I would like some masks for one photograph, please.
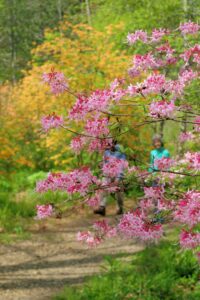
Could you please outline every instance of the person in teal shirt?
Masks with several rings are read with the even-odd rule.
[[[154,165],[154,161],[158,159],[171,157],[168,150],[164,148],[164,144],[160,135],[155,135],[153,138],[153,145],[155,149],[153,149],[150,153],[150,165],[149,172],[153,172],[159,169]]]

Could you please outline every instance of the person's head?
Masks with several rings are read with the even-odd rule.
[[[153,146],[157,149],[158,149],[164,146],[164,144],[161,136],[159,135],[155,135],[152,140],[153,144]]]

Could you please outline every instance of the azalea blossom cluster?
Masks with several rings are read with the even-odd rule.
[[[151,102],[149,109],[151,117],[156,119],[157,118],[172,118],[174,114],[176,107],[173,101],[167,102],[169,101],[163,100],[159,100],[161,101],[155,101]]]
[[[180,236],[180,244],[182,248],[189,249],[193,249],[199,246],[200,244],[200,234],[198,231],[197,233],[184,230],[182,230]]]
[[[41,124],[42,122],[42,127],[45,132],[47,132],[51,129],[53,128],[57,128],[64,125],[64,118],[61,116],[57,116],[54,112],[53,114],[46,116],[42,117]]]
[[[90,119],[86,121],[86,124],[85,129],[86,133],[96,137],[99,136],[105,135],[105,136],[109,134],[108,123],[108,118],[96,118],[94,119]]]
[[[44,73],[43,76],[43,81],[49,85],[51,89],[51,92],[56,95],[60,94],[64,92],[65,92],[68,87],[68,84],[63,73],[61,72],[55,72],[53,68],[50,73]]]
[[[185,155],[185,162],[188,163],[189,167],[192,169],[197,170],[195,171],[200,171],[200,152],[187,152]]]
[[[170,158],[166,157],[162,157],[164,158],[157,159],[154,161],[154,165],[157,169],[161,171],[165,170],[169,170],[174,164],[174,161]]]
[[[200,192],[198,191],[188,191],[184,196],[184,198],[179,200],[177,207],[174,213],[174,218],[180,222],[185,224],[189,226],[190,227],[192,227],[196,225],[200,222]]]
[[[45,204],[47,205],[36,205],[37,215],[35,218],[39,220],[42,219],[46,218],[51,216],[53,212],[53,206],[49,204]]]
[[[82,169],[76,169],[71,172],[67,173],[49,173],[46,179],[37,182],[36,191],[40,193],[46,192],[50,190],[50,191],[54,191],[58,190],[65,191],[69,194],[79,193],[84,196],[87,192],[90,186],[94,184],[94,183],[98,184],[99,183],[96,177],[92,175],[92,173],[89,168],[85,167],[80,168]]]
[[[198,24],[190,21],[185,23],[180,24],[179,28],[180,30],[183,34],[195,34],[199,31],[200,27]]]
[[[180,199],[174,212],[174,219],[179,222],[189,227],[189,230],[187,230],[183,229],[180,235],[180,243],[181,247],[188,249],[195,249],[200,246],[200,232],[196,230],[194,230],[195,226],[199,224],[200,222],[200,191],[196,191],[192,190],[186,193],[182,199]]]
[[[120,220],[118,227],[119,232],[124,236],[128,238],[138,238],[143,241],[154,241],[161,238],[163,235],[163,229],[162,224],[156,224],[153,222],[151,222],[141,210],[137,209],[136,211],[124,214]]]
[[[103,221],[96,221],[93,225],[93,232],[90,231],[78,232],[77,236],[77,240],[84,243],[89,247],[94,247],[98,245],[100,243],[106,238],[108,238],[115,237],[117,233],[116,230],[116,228],[110,226],[106,220],[101,220]]]
[[[194,121],[195,123],[195,131],[199,132],[200,134],[200,116],[196,117]]]
[[[103,174],[107,177],[114,178],[118,178],[123,175],[123,171],[127,169],[128,168],[128,164],[127,160],[120,159],[115,157],[108,157],[106,161],[107,162],[103,164],[102,170]]]
[[[179,141],[182,143],[187,142],[185,141],[189,141],[193,139],[193,135],[192,132],[182,132],[179,137]]]
[[[139,41],[147,45],[149,52],[134,55],[128,72],[129,78],[115,79],[107,88],[94,90],[89,93],[69,93],[75,95],[75,100],[66,117],[59,116],[54,113],[42,118],[42,127],[46,133],[53,128],[64,127],[65,118],[70,122],[80,125],[78,132],[73,131],[75,135],[72,139],[70,145],[73,153],[78,154],[84,149],[90,153],[95,152],[100,154],[102,158],[104,151],[110,149],[115,138],[119,138],[115,128],[119,128],[119,136],[125,134],[124,128],[128,126],[124,118],[138,114],[138,109],[121,113],[121,107],[143,107],[145,117],[136,124],[136,128],[149,123],[157,123],[170,120],[180,124],[183,114],[189,114],[189,119],[185,121],[188,125],[188,131],[181,133],[178,140],[183,143],[196,137],[200,130],[200,117],[186,101],[188,89],[186,89],[193,81],[199,80],[200,54],[200,45],[194,43],[189,46],[185,46],[180,54],[180,49],[176,50],[168,36],[172,33],[175,39],[177,34],[184,39],[187,34],[196,36],[199,32],[200,26],[192,22],[187,22],[180,25],[176,31],[172,32],[166,29],[154,29],[150,34],[145,31],[141,30],[128,34],[127,39],[129,45],[133,45]],[[100,205],[103,192],[115,192],[120,189],[116,179],[122,179],[126,182],[129,175],[133,174],[140,184],[144,185],[144,195],[139,200],[136,208],[122,215],[117,224],[110,226],[106,220],[95,222],[91,230],[77,233],[77,239],[90,247],[99,245],[103,240],[117,235],[128,238],[137,238],[144,242],[156,241],[163,237],[164,229],[163,224],[169,221],[178,222],[183,226],[180,236],[180,245],[186,249],[196,249],[200,243],[200,234],[196,228],[200,221],[200,192],[192,190],[186,192],[180,197],[166,194],[169,186],[174,188],[176,181],[186,175],[196,176],[200,170],[200,152],[186,152],[183,160],[179,160],[181,167],[177,173],[173,171],[175,166],[179,166],[179,162],[167,157],[155,159],[153,174],[137,166],[129,166],[127,160],[109,156],[104,161],[103,165],[96,167],[94,175],[88,167],[83,167],[73,170],[68,173],[49,173],[46,179],[37,183],[36,191],[41,193],[48,191],[66,191],[71,197],[75,194],[83,197],[84,203],[93,208]],[[64,92],[71,92],[63,73],[52,70],[43,75],[44,82],[48,84],[53,94],[58,95]],[[37,218],[41,219],[52,215],[54,208],[50,205],[37,205]],[[137,82],[135,82],[135,77],[140,77]],[[147,186],[149,182],[154,186]]]

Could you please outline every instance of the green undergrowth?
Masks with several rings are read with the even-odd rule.
[[[200,289],[199,278],[200,274],[198,264],[194,255],[189,252],[182,252],[174,245],[168,243],[170,242],[164,242],[156,246],[151,246],[133,256],[131,261],[127,263],[118,259],[106,258],[107,272],[93,277],[86,282],[82,287],[76,287],[66,288],[58,295],[53,297],[53,300],[124,300],[128,299],[137,300],[200,300]]]
[[[37,181],[42,179],[46,177],[46,173],[42,172],[39,172],[31,174],[25,172],[21,172],[15,174],[9,178],[0,178],[0,242],[10,242],[14,239],[23,239],[28,238],[30,234],[27,230],[34,221],[34,217],[36,214],[36,210],[35,208],[37,204],[53,203],[54,205],[58,205],[64,201],[62,200],[66,200],[66,193],[48,192],[44,194],[40,194],[35,192],[35,186]],[[67,209],[71,204],[66,204],[64,209]]]

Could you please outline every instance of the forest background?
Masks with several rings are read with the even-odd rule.
[[[133,49],[127,45],[126,38],[128,33],[140,29],[150,32],[154,28],[177,28],[181,22],[188,21],[200,22],[200,0],[47,0],[0,0],[0,107],[0,242],[5,243],[28,237],[28,229],[35,214],[35,204],[40,203],[60,203],[67,198],[63,193],[48,193],[44,195],[36,194],[34,190],[37,180],[45,178],[48,171],[66,171],[83,164],[96,164],[100,157],[97,153],[90,154],[86,153],[74,154],[70,147],[71,133],[60,130],[52,131],[47,135],[41,131],[41,117],[51,113],[66,114],[75,100],[68,94],[56,97],[48,92],[48,87],[42,84],[42,72],[49,72],[52,67],[63,72],[68,79],[72,90],[86,93],[99,88],[107,87],[112,80],[118,77],[128,78],[127,71],[132,59]],[[122,265],[108,258],[109,272],[100,281],[98,277],[82,290],[79,298],[76,290],[65,290],[57,299],[107,299],[142,299],[140,298],[125,298],[125,294],[130,296],[133,291],[144,290],[143,300],[174,299],[200,299],[199,276],[195,259],[187,254],[177,256],[173,246],[167,242],[159,247],[148,248],[134,259],[134,264]],[[192,141],[181,144],[177,139],[180,133],[190,129],[189,125],[168,122],[164,121],[155,125],[145,127],[139,131],[135,129],[119,138],[119,142],[130,160],[135,163],[143,161],[145,169],[149,161],[149,153],[152,148],[151,139],[154,132],[163,135],[166,145],[172,156],[182,155],[183,151],[191,150],[198,151]],[[190,102],[199,103],[199,92],[191,84],[190,93]],[[140,187],[129,190],[127,196],[134,200],[141,192]],[[133,124],[142,118],[141,110],[135,113],[135,117],[126,121]],[[142,44],[137,44],[134,48],[134,53],[143,53]],[[184,185],[190,186],[190,178],[185,178]],[[116,127],[116,133],[120,132],[120,128]],[[68,205],[64,205],[63,210],[68,209]]]

